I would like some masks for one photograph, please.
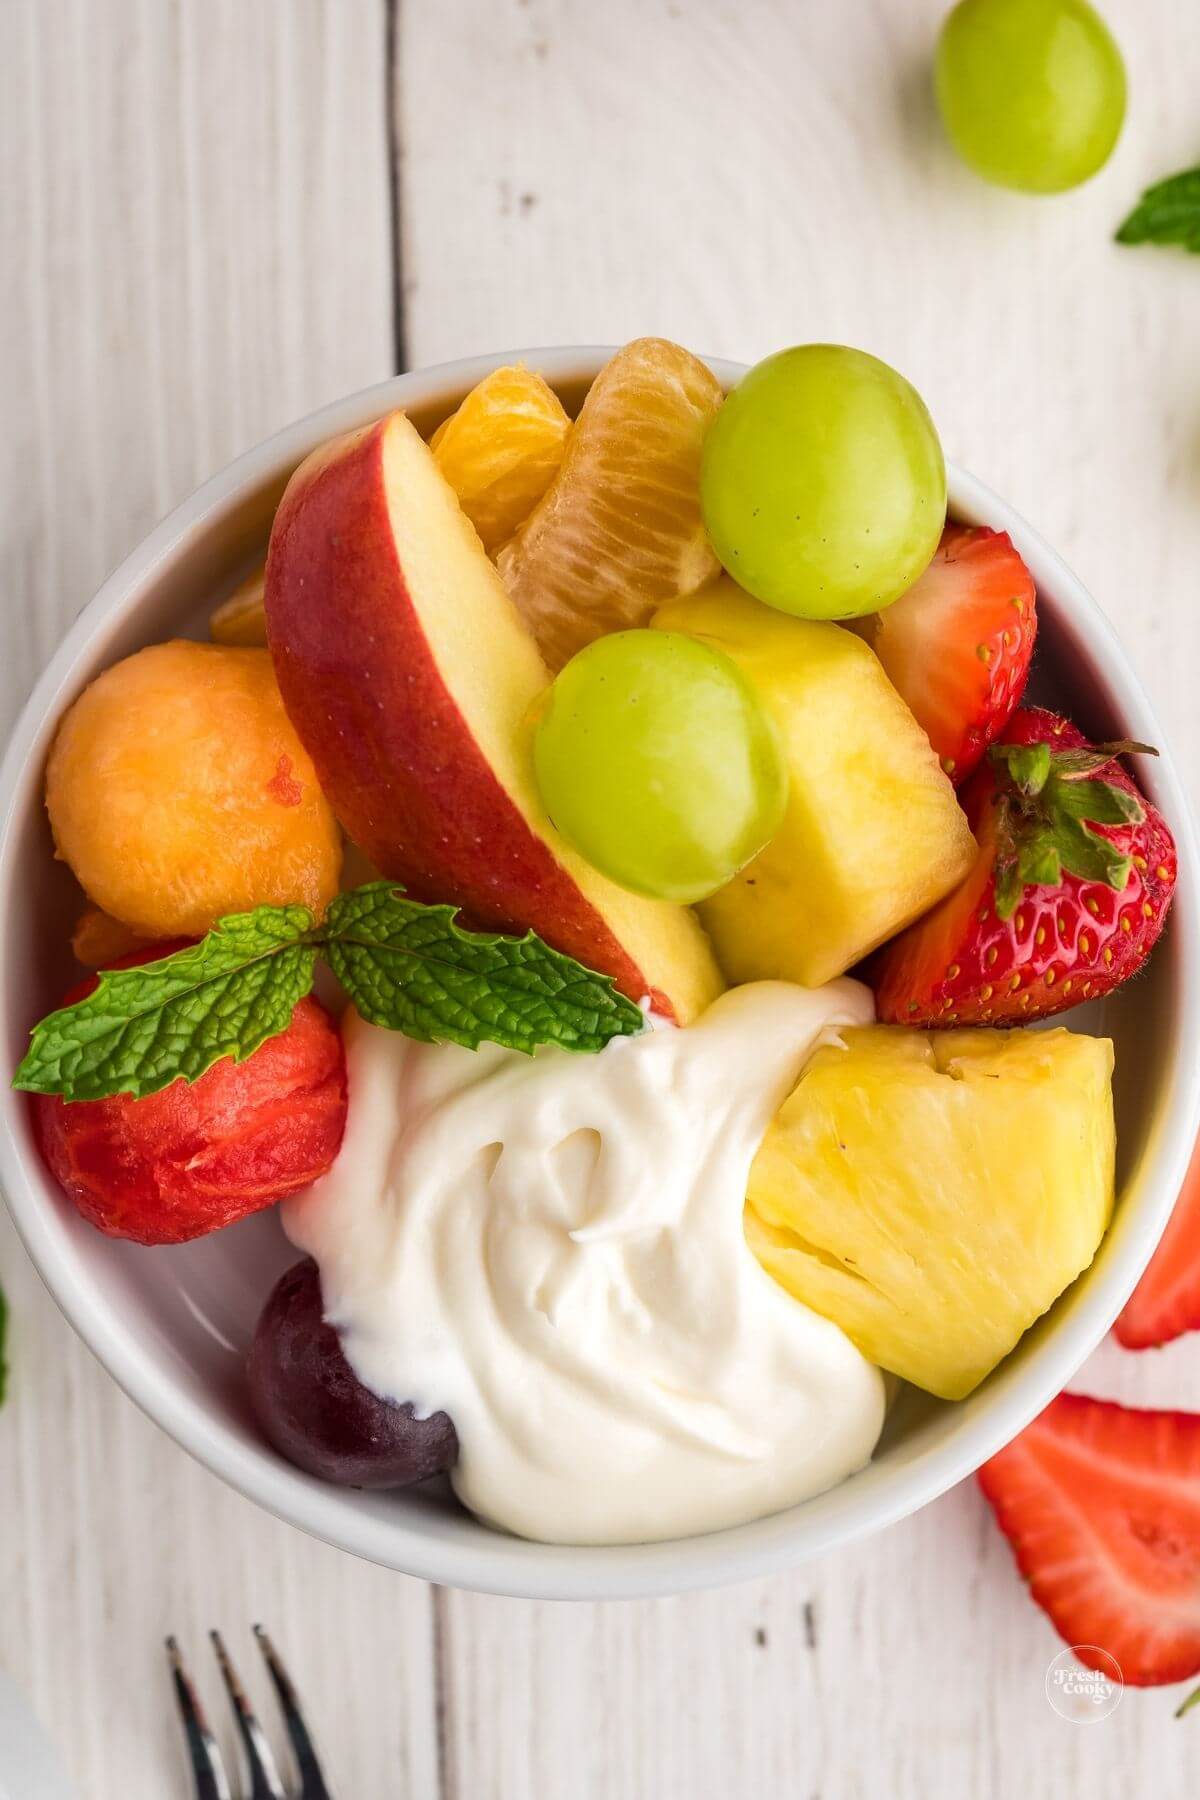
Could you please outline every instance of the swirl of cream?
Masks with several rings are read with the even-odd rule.
[[[288,1235],[318,1260],[328,1312],[358,1377],[378,1394],[451,1414],[462,1449],[453,1482],[463,1502],[481,1517],[522,1536],[567,1544],[634,1542],[700,1533],[774,1512],[828,1488],[868,1461],[884,1419],[884,1382],[837,1327],[787,1295],[761,1268],[745,1244],[741,1214],[749,1166],[769,1122],[819,1041],[873,1016],[869,991],[845,979],[815,992],[771,981],[730,990],[689,1028],[661,1027],[584,1057],[547,1047],[531,1058],[501,1049],[425,1045],[347,1018],[350,1111],[344,1147],[331,1173],[284,1209]]]

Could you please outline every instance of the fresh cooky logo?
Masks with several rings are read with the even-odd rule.
[[[1084,1724],[1096,1722],[1110,1716],[1121,1702],[1125,1686],[1122,1671],[1115,1658],[1097,1646],[1083,1645],[1061,1651],[1050,1663],[1045,1678],[1046,1696],[1053,1710],[1070,1722]],[[1081,1660],[1086,1655],[1087,1665]]]

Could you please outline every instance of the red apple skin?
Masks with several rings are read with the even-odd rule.
[[[692,916],[616,891],[572,856],[540,809],[523,734],[524,713],[550,677],[454,497],[406,417],[395,414],[317,450],[294,474],[275,516],[267,565],[265,599],[268,639],[285,705],[345,832],[378,869],[420,900],[455,902],[476,926],[520,933],[532,928],[554,947],[613,977],[622,992],[683,1023],[719,991],[720,982],[706,941]],[[634,918],[625,936],[644,932],[662,973],[624,944],[601,908]],[[455,695],[469,694],[470,717]]]
[[[152,1095],[69,1102],[57,1096],[31,1096],[37,1139],[51,1171],[84,1218],[107,1235],[153,1245],[181,1243],[209,1233],[293,1194],[327,1172],[340,1148],[347,1111],[346,1067],[340,1031],[319,1002],[307,997],[297,1004],[289,1027],[240,1063],[224,1058],[191,1085],[181,1079]],[[73,1003],[96,985],[94,977],[68,993],[63,1004]],[[121,960],[120,966],[147,960],[143,951]],[[159,946],[159,955],[181,946]]]

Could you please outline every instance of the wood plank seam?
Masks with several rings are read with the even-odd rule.
[[[398,88],[400,61],[401,0],[385,0],[385,109],[388,168],[389,216],[391,244],[391,297],[394,369],[402,374],[409,367],[408,354],[404,265],[402,181],[403,146]]]
[[[455,1731],[451,1678],[453,1655],[449,1639],[452,1627],[447,1590],[434,1584],[431,1589],[431,1653],[433,1680],[434,1722],[438,1800],[456,1800],[457,1788],[454,1753]]]

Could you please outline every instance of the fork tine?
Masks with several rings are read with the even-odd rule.
[[[233,1708],[246,1757],[251,1779],[251,1789],[248,1800],[287,1800],[271,1751],[261,1727],[251,1708],[219,1633],[212,1629],[210,1637]]]
[[[301,1800],[331,1800],[307,1725],[304,1719],[295,1687],[266,1630],[261,1624],[254,1624],[253,1631],[273,1682],[294,1754],[301,1781]]]
[[[210,1730],[201,1705],[182,1659],[176,1639],[169,1635],[165,1641],[177,1701],[183,1724],[195,1782],[196,1800],[232,1800],[227,1776],[219,1750]]]

